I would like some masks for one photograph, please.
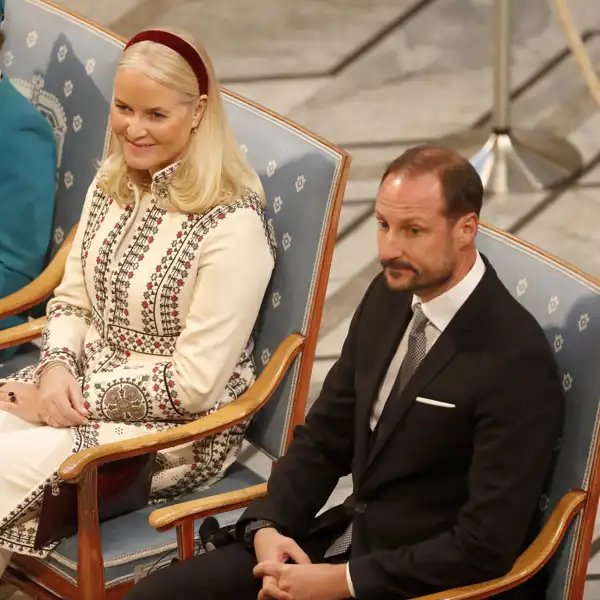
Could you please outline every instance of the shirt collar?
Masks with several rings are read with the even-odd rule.
[[[159,202],[163,203],[164,205],[168,205],[170,198],[170,194],[169,189],[171,181],[180,166],[182,161],[180,160],[156,172],[152,177],[151,189],[153,197]]]
[[[486,266],[478,251],[477,253],[475,263],[467,275],[455,285],[444,293],[428,302],[423,303],[418,296],[413,295],[412,304],[413,311],[416,304],[420,304],[425,315],[438,331],[443,332],[458,311],[475,289],[481,280],[485,272]]]

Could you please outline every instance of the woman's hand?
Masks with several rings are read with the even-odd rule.
[[[43,423],[39,413],[39,398],[38,391],[35,385],[31,384],[15,382],[8,382],[0,387],[0,410],[10,413],[28,422],[36,424]]]
[[[56,365],[43,372],[39,381],[39,408],[41,420],[51,426],[57,428],[79,426],[87,423],[88,412],[84,405],[82,392],[77,380],[65,366]]]

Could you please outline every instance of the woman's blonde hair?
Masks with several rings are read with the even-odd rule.
[[[202,119],[196,132],[192,133],[189,144],[175,173],[169,183],[169,197],[164,208],[189,213],[202,213],[220,204],[227,204],[235,201],[246,187],[257,193],[264,203],[264,192],[259,178],[247,161],[233,133],[225,112],[221,97],[220,86],[211,61],[205,49],[188,33],[170,29],[162,29],[182,38],[197,50],[205,65],[208,77],[208,96]],[[180,93],[186,103],[198,102],[200,98],[197,78],[187,61],[169,47],[149,41],[141,41],[124,51],[117,68],[131,68]],[[99,170],[101,188],[123,206],[135,203],[135,188],[148,187],[150,180],[149,175],[133,172],[128,168],[120,147],[113,136],[110,154]]]

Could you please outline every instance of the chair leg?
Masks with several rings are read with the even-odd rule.
[[[98,476],[97,468],[93,468],[86,472],[78,483],[78,540],[79,544],[78,553],[78,587],[81,592],[81,600],[104,600],[106,596],[104,567],[101,544],[97,494]]]
[[[179,558],[182,561],[192,557],[194,553],[194,537],[193,520],[191,519],[181,524],[176,526]]]

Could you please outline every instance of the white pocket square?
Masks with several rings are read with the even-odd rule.
[[[444,408],[455,408],[455,404],[448,403],[434,400],[423,397],[417,397],[416,402]]]

